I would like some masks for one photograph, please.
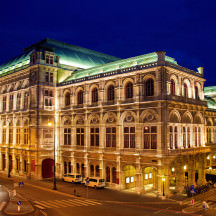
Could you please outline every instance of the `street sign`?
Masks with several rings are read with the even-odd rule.
[[[191,190],[194,189],[194,185],[191,185]]]
[[[21,205],[21,201],[17,201],[17,205]]]
[[[191,185],[191,193],[194,194],[195,193],[195,189],[194,185]]]
[[[191,199],[191,205],[194,205],[195,204],[195,200],[193,199]]]

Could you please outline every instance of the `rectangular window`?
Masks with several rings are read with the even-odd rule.
[[[53,77],[55,75],[51,72],[46,72],[45,75],[45,82],[48,83],[53,83]]]
[[[4,96],[3,99],[3,111],[6,111],[7,97],[8,96]]]
[[[29,95],[28,91],[27,93],[26,91],[24,94],[24,109],[28,109]]]
[[[20,145],[20,128],[17,128],[16,131],[16,144],[19,145]]]
[[[28,145],[29,141],[29,129],[28,128],[24,128],[24,145]]]
[[[155,126],[150,126],[152,127],[146,126],[144,128],[144,149],[157,149],[157,127]],[[171,142],[173,141],[171,140],[170,140]]]
[[[9,143],[12,144],[13,142],[13,128],[9,128]]]
[[[114,127],[109,127],[111,128],[106,128],[106,147],[116,147],[116,128]]]
[[[47,89],[45,90],[44,91],[44,104],[45,106],[49,106],[52,107],[53,105],[54,98],[53,97],[53,91],[49,89],[50,90]]]
[[[6,144],[6,128],[3,128],[2,139],[2,143],[5,144]]]
[[[71,145],[71,128],[64,128],[64,145]]]
[[[95,146],[98,147],[99,145],[99,128],[90,128],[90,144],[91,146]]]
[[[82,146],[84,146],[84,128],[77,128],[76,130],[77,144],[77,145]]]
[[[19,110],[20,109],[21,99],[21,94],[19,92],[17,95],[16,110]]]
[[[135,148],[135,127],[124,127],[124,148]]]
[[[13,109],[13,95],[10,95],[9,102],[9,110],[12,111]]]

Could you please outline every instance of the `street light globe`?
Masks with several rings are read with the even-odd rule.
[[[213,157],[215,160],[215,155]]]
[[[186,164],[184,167],[184,170],[188,169],[187,168]]]
[[[210,171],[212,168],[213,167],[209,167]]]
[[[207,156],[208,161],[209,160],[209,156]]]
[[[5,128],[8,126],[4,125],[2,126]]]
[[[176,171],[175,170],[174,166],[172,169],[172,172]]]
[[[48,122],[48,126],[52,126],[52,123],[50,122]]]
[[[165,178],[162,178],[163,183],[165,180]]]

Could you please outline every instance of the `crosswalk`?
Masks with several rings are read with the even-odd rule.
[[[84,199],[72,198],[74,199],[57,200],[53,200],[37,201],[33,201],[35,207],[36,207],[42,210],[52,208],[57,208],[74,207],[86,206],[103,205],[100,203],[95,201]]]
[[[199,200],[196,201],[195,199],[195,201],[193,205],[192,205],[191,200],[186,200],[188,201],[184,201],[183,204],[184,205],[197,207],[198,208],[203,208],[203,201]],[[209,201],[209,199],[206,203],[208,204],[209,208],[216,208],[216,201]]]

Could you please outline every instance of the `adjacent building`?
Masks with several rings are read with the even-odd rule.
[[[206,88],[206,99],[204,95],[204,87],[203,68],[201,67],[196,71],[188,69],[177,64],[176,60],[168,56],[162,51],[147,54],[126,59],[122,59],[76,46],[49,39],[46,39],[24,49],[23,53],[6,63],[0,66],[0,170],[7,173],[9,168],[12,175],[23,175],[30,178],[49,178],[53,176],[54,154],[55,148],[55,156],[57,177],[61,178],[66,173],[81,173],[84,177],[91,176],[99,176],[104,178],[108,187],[120,190],[129,190],[141,193],[146,193],[153,190],[162,195],[163,186],[167,196],[172,192],[182,192],[185,185],[202,184],[206,182],[205,175],[207,170],[214,169],[214,150],[216,123],[215,101],[213,95],[216,91]]]

